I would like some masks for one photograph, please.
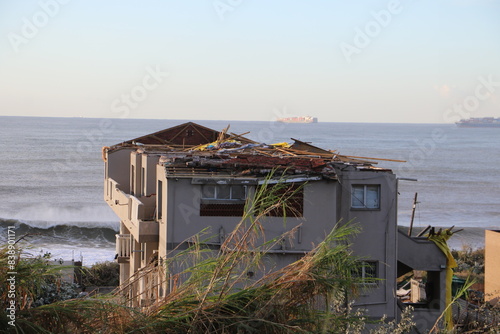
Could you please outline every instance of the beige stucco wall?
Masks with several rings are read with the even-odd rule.
[[[495,304],[500,301],[500,231],[496,230],[486,230],[485,233],[485,300]]]
[[[143,154],[141,158],[142,160],[142,168],[144,168],[145,178],[146,183],[142,185],[143,189],[143,195],[148,196],[153,195],[151,194],[156,194],[156,165],[159,159],[159,155],[153,154]]]
[[[142,196],[142,182],[141,178],[142,158],[142,154],[135,152],[131,152],[130,159],[130,193],[138,197]]]
[[[130,189],[130,159],[131,149],[118,149],[118,150],[111,152],[106,155],[108,160],[105,167],[107,169],[105,175],[110,178],[116,181],[120,186],[123,191],[128,193]]]

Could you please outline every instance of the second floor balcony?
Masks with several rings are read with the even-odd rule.
[[[138,242],[156,241],[158,237],[158,224],[155,219],[156,207],[156,195],[146,196],[138,198],[121,190],[118,183],[114,180],[109,178],[105,180],[105,192],[104,196],[106,201],[134,237]]]

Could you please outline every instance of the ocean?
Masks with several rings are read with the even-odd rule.
[[[103,162],[101,156],[101,148],[180,124],[182,120],[60,118],[4,117],[0,118],[0,242],[7,241],[7,226],[15,226],[16,238],[21,238],[30,245],[27,251],[34,255],[50,252],[54,259],[83,260],[84,265],[113,260],[115,253],[114,239],[120,222],[103,199]],[[377,166],[393,169],[399,178],[398,225],[409,226],[414,194],[418,191],[418,201],[413,229],[418,232],[428,225],[448,227],[465,228],[463,232],[455,234],[449,241],[453,248],[482,246],[485,229],[500,229],[500,128],[459,128],[450,124],[409,124],[341,123],[287,124],[272,122],[212,121],[191,120],[204,126],[220,130],[230,125],[230,132],[241,134],[251,131],[244,136],[257,141],[271,143],[286,141],[296,138],[326,149],[336,150],[343,155],[403,160],[407,163],[380,160]]]

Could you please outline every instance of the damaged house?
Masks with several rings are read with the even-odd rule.
[[[214,236],[212,246],[216,249],[241,218],[246,200],[273,170],[286,171],[285,176],[276,181],[299,187],[291,204],[295,214],[287,216],[286,226],[282,216],[288,213],[279,210],[267,219],[264,227],[267,240],[294,229],[294,242],[284,242],[267,255],[277,269],[295,261],[315,247],[333,228],[337,222],[354,220],[360,224],[362,231],[354,240],[353,252],[364,259],[361,275],[379,280],[357,298],[354,306],[365,309],[369,317],[393,319],[399,316],[403,308],[410,304],[415,307],[415,320],[419,329],[431,328],[445,307],[445,278],[446,258],[436,245],[425,238],[411,237],[399,231],[397,225],[398,179],[391,170],[378,167],[372,159],[343,156],[296,139],[290,144],[265,145],[226,131],[216,131],[191,122],[117,144],[103,149],[105,165],[104,198],[120,219],[120,230],[116,240],[117,261],[120,265],[120,283],[125,284],[152,261],[160,262],[192,236],[208,227]],[[147,306],[168,294],[172,282],[157,272],[142,277],[133,284],[129,293],[132,306]],[[412,283],[412,297],[404,300],[402,291],[397,292],[397,278],[416,270],[426,273],[426,286],[420,282]],[[258,277],[258,272],[247,275]]]

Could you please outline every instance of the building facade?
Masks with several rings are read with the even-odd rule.
[[[120,232],[117,236],[117,260],[120,265],[120,284],[130,286],[129,297],[133,306],[146,306],[167,295],[172,284],[157,267],[147,266],[154,261],[161,261],[183,246],[190,237],[207,228],[212,235],[213,246],[216,250],[241,219],[245,203],[255,190],[265,182],[285,183],[297,189],[292,201],[293,214],[277,213],[265,219],[264,228],[267,240],[293,230],[294,241],[280,244],[268,254],[277,269],[295,261],[311,250],[340,222],[356,221],[360,224],[362,231],[353,242],[353,252],[364,259],[362,275],[377,279],[377,283],[356,298],[355,306],[365,309],[369,317],[395,319],[408,304],[397,298],[397,278],[416,270],[426,272],[426,299],[416,302],[417,325],[421,328],[430,328],[444,308],[444,273],[446,258],[435,244],[422,237],[411,237],[399,231],[397,225],[397,198],[398,180],[392,170],[376,167],[375,162],[340,155],[295,139],[293,144],[266,145],[223,130],[219,132],[191,122],[102,149],[105,165],[104,198],[120,219]],[[131,283],[145,267],[150,271]],[[279,171],[280,175],[269,178],[270,171]],[[283,215],[287,216],[284,226]]]

